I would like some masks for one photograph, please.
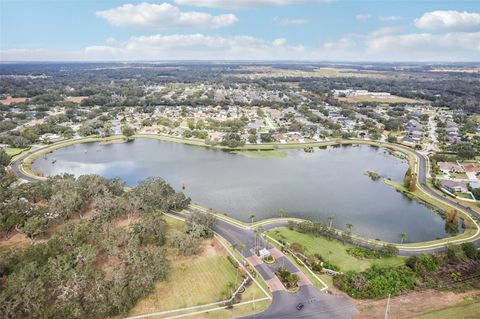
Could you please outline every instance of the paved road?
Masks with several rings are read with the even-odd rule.
[[[272,292],[273,298],[271,306],[263,312],[252,316],[242,317],[245,319],[282,319],[305,318],[332,319],[351,318],[357,311],[350,299],[344,296],[337,296],[331,295],[326,292],[321,292],[310,283],[302,284],[298,292],[292,293],[280,288]],[[218,220],[215,231],[233,245],[237,245],[241,243],[245,244],[245,248],[241,252],[244,257],[248,259],[253,257],[253,249],[255,246],[255,235],[252,229],[246,229],[232,224],[222,220]],[[255,266],[256,270],[264,279],[268,283],[274,280],[278,280],[273,269],[276,266],[269,266],[263,263]],[[290,272],[295,273],[302,272],[290,260],[285,257],[280,257],[277,263],[285,266]],[[275,249],[269,244],[261,239],[261,245],[269,249]],[[299,311],[295,308],[300,302],[305,305],[303,309]],[[172,214],[183,217],[180,213],[172,212]]]

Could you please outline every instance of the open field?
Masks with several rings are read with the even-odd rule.
[[[290,77],[313,78],[325,78],[323,77],[331,78],[346,77],[350,78],[354,77],[359,78],[387,78],[392,76],[389,73],[380,71],[364,70],[345,68],[319,68],[311,70],[303,70],[285,69],[268,66],[246,66],[239,68],[243,71],[248,71],[249,73],[235,75],[237,76],[252,79],[279,77]]]
[[[479,318],[480,310],[480,291],[476,290],[472,290],[464,292],[427,290],[423,291],[412,291],[390,299],[390,303],[389,318],[404,319],[408,318],[429,319],[440,319],[461,318],[466,319]],[[360,313],[354,318],[359,319],[383,318],[387,301],[386,299],[379,299],[375,300],[353,300]]]
[[[476,295],[478,296],[468,298],[452,306],[447,307],[442,309],[436,310],[418,316],[412,317],[418,319],[448,319],[452,318],[463,319],[472,319],[480,317],[480,296]]]
[[[189,257],[168,255],[171,262],[171,270],[165,282],[158,282],[155,286],[155,292],[139,301],[130,312],[131,315],[182,308],[206,304],[226,299],[227,294],[222,295],[223,292],[228,292],[228,283],[236,281],[236,275],[236,270],[226,257],[227,252],[215,239],[206,241],[202,246],[201,251],[198,255]],[[238,276],[237,282],[240,283],[240,276]]]
[[[5,147],[4,149],[5,151],[11,158],[13,160],[25,152],[31,149],[29,148],[31,147],[25,148],[21,148]]]
[[[425,104],[429,101],[421,100],[417,100],[393,95],[389,96],[380,96],[366,95],[364,96],[346,97],[342,98],[338,98],[339,101],[350,103],[398,103],[419,104]]]
[[[67,101],[77,103],[81,103],[85,98],[86,100],[87,96],[68,96],[64,99]]]
[[[329,253],[330,251],[330,261],[340,267],[341,271],[350,271],[348,270],[361,271],[366,270],[374,265],[383,266],[390,266],[401,265],[405,262],[403,257],[393,257],[374,259],[358,259],[348,254],[347,249],[355,246],[348,244],[344,244],[336,240],[329,240],[323,237],[315,237],[309,234],[304,234],[285,228],[278,228],[267,232],[268,235],[277,240],[283,240],[292,243],[296,242],[302,244],[306,249],[306,255],[318,253],[327,261]]]
[[[199,255],[186,257],[176,254],[174,249],[168,249],[168,258],[171,263],[171,270],[166,281],[158,282],[153,293],[139,301],[129,313],[130,316],[208,304],[227,299],[231,293],[228,284],[233,282],[237,288],[243,279],[239,274],[236,269],[227,258],[228,252],[215,238],[204,241]],[[269,301],[261,301],[255,304],[255,311],[252,304],[237,306],[229,310],[220,310],[195,316],[195,318],[226,318],[243,315],[262,310],[269,306]],[[253,282],[242,295],[242,302],[265,297],[258,287]],[[184,226],[183,221],[167,216],[168,228],[167,243],[174,231],[181,231]],[[175,315],[202,310],[198,309],[185,312],[175,312]],[[212,309],[219,306],[212,306],[204,309]],[[163,315],[156,318],[166,317]]]
[[[8,97],[5,99],[0,99],[0,104],[8,105],[13,103],[17,103],[24,102],[29,100],[29,98],[20,98]]]

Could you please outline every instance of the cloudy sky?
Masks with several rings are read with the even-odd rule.
[[[31,60],[201,60],[209,59],[236,60],[401,61],[480,61],[480,0],[220,0],[117,1],[113,0],[0,0],[0,61]]]

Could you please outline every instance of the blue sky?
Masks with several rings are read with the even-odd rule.
[[[18,60],[161,60],[184,59],[351,60],[374,61],[478,61],[480,56],[480,2],[476,0],[451,1],[435,0],[256,0],[173,0],[169,1],[57,0],[53,1],[27,0],[0,0],[0,57],[1,61]]]

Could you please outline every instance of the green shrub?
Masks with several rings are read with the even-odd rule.
[[[436,257],[431,255],[423,254],[418,255],[412,256],[407,259],[406,264],[409,267],[414,271],[420,274],[425,274],[426,272],[435,271],[438,267],[438,261]]]
[[[337,286],[353,298],[381,298],[390,294],[394,296],[406,291],[414,288],[416,277],[415,273],[408,267],[403,266],[399,267],[383,267],[373,266],[372,268],[366,271],[359,273],[351,271],[345,274],[336,276],[334,281]]]
[[[238,263],[229,255],[227,255],[227,258],[234,267],[237,268],[239,267]]]
[[[478,252],[476,247],[475,244],[471,243],[465,243],[461,244],[462,249],[465,254],[469,259],[473,259],[474,260],[478,259]]]

